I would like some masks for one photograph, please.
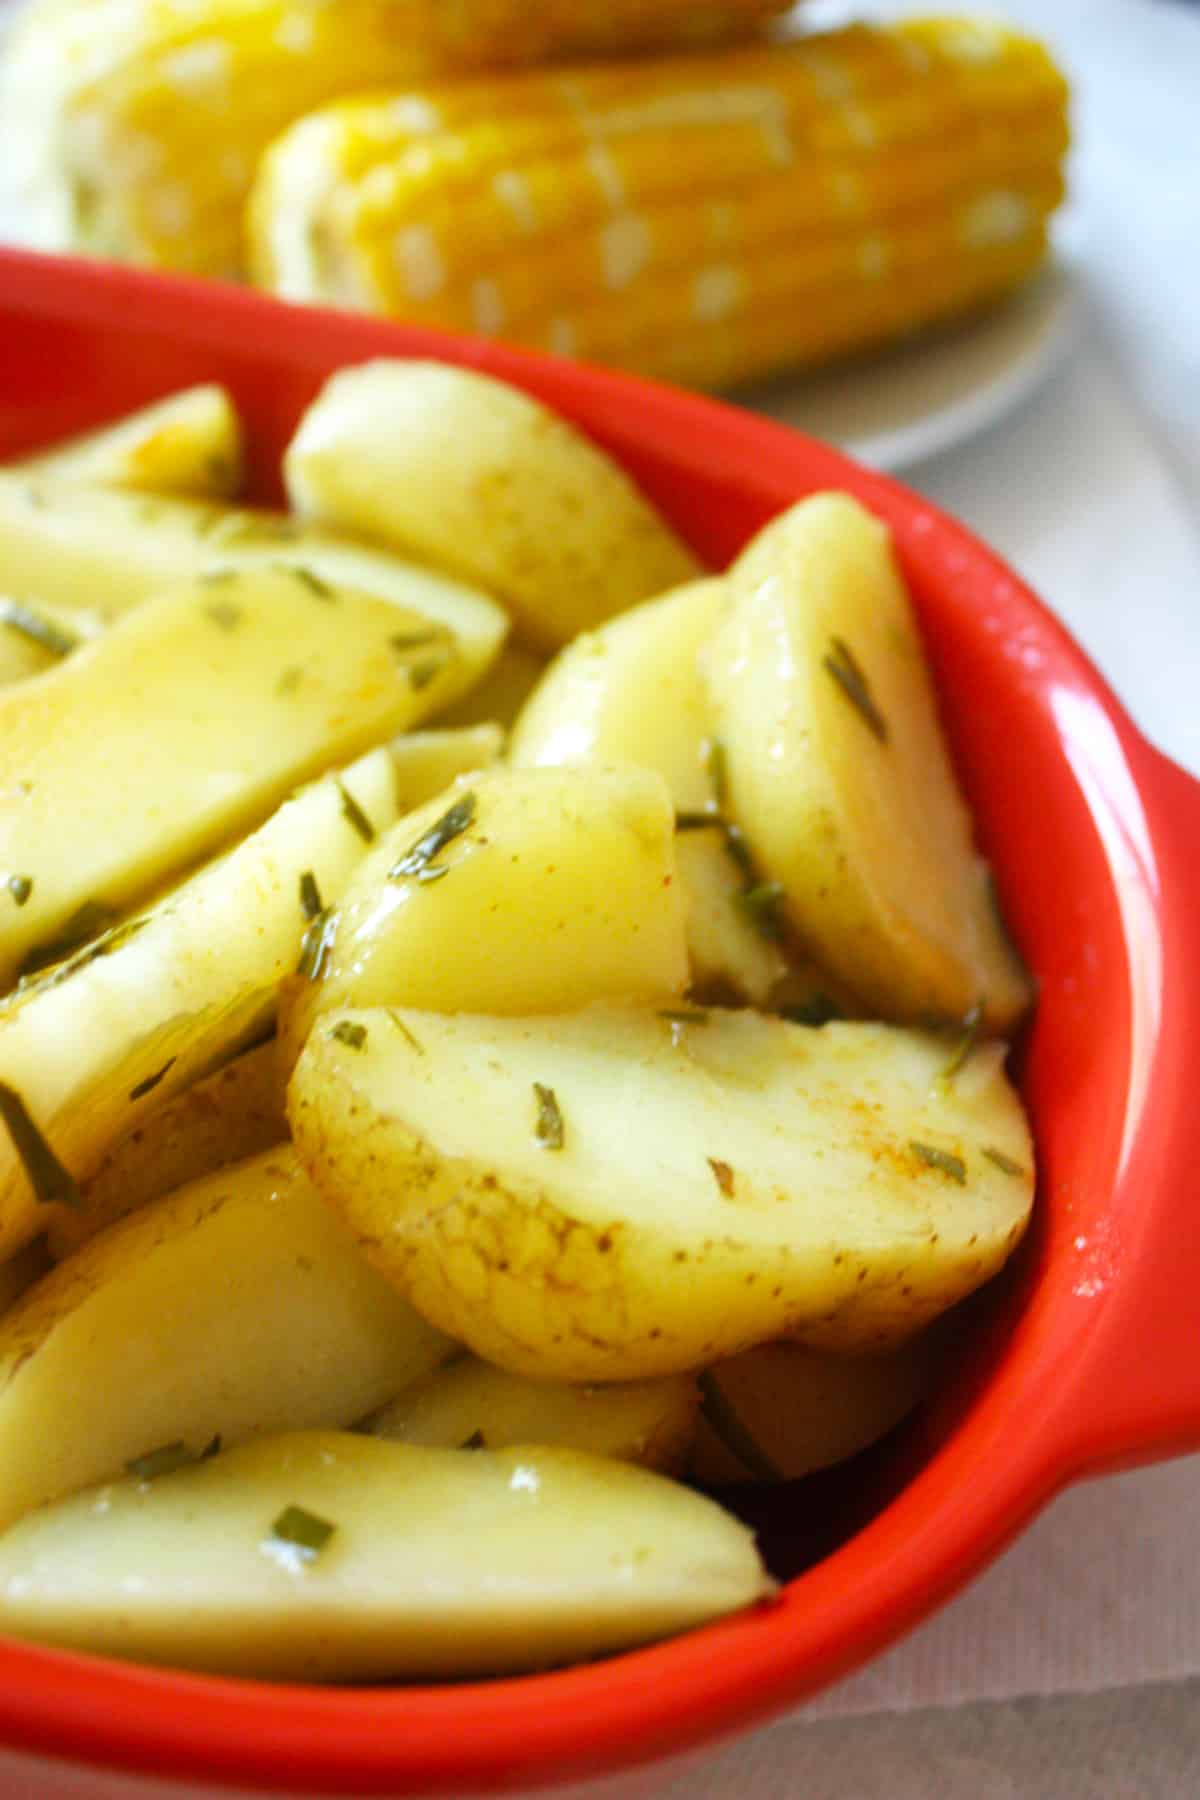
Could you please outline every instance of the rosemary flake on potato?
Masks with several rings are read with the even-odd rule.
[[[563,1149],[565,1134],[563,1118],[554,1089],[535,1080],[533,1087],[538,1109],[535,1125],[535,1138],[544,1149],[556,1151]]]
[[[966,1165],[962,1158],[953,1153],[917,1140],[909,1140],[909,1149],[928,1167],[937,1170],[951,1178],[960,1185],[966,1185],[967,1173]]]
[[[0,598],[0,624],[61,660],[78,647],[80,639],[57,623],[28,606],[8,598]]]
[[[15,1151],[22,1164],[38,1204],[62,1204],[77,1210],[83,1205],[75,1179],[63,1165],[34,1121],[22,1096],[6,1083],[0,1081],[0,1119],[7,1129]]]
[[[477,801],[474,792],[468,792],[458,800],[413,844],[409,850],[388,872],[388,879],[398,879],[408,876],[427,881],[437,879],[449,872],[444,868],[432,868],[434,858],[453,841],[467,830],[475,817]]]
[[[830,639],[831,649],[823,658],[823,666],[878,740],[886,745],[890,735],[887,723],[874,698],[867,676],[847,643],[839,635]]]

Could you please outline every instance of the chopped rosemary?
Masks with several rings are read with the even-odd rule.
[[[424,1047],[394,1009],[388,1008],[387,1015],[392,1024],[405,1039],[416,1053],[423,1056],[426,1054]]]
[[[304,870],[299,877],[299,899],[302,915],[306,921],[312,922],[325,910],[322,901],[315,876],[311,870]]]
[[[818,1027],[843,1017],[842,1011],[829,995],[820,990],[816,990],[802,1002],[784,1007],[781,1016],[789,1022],[810,1027]]]
[[[709,1157],[708,1162],[722,1195],[727,1198],[732,1198],[735,1190],[735,1173],[731,1165],[720,1159]]]
[[[314,596],[326,602],[335,602],[338,598],[336,589],[320,577],[310,568],[304,565],[296,564],[289,566],[291,574]]]
[[[561,1150],[564,1145],[564,1126],[562,1116],[554,1090],[539,1082],[533,1082],[533,1089],[538,1107],[535,1129],[535,1136],[540,1146],[548,1150]]]
[[[675,829],[679,832],[712,829],[728,831],[727,823],[718,810],[714,808],[710,810],[690,811],[678,811],[675,816]]]
[[[336,783],[341,802],[342,815],[363,840],[368,844],[374,842],[377,834],[368,816],[339,778]]]
[[[60,625],[25,605],[7,598],[0,598],[0,624],[43,649],[58,659],[64,658],[77,648],[80,640]]]
[[[780,882],[774,881],[758,884],[734,896],[735,903],[762,936],[775,939],[783,933],[778,910],[786,892]]]
[[[196,1460],[182,1440],[176,1440],[129,1460],[125,1466],[127,1473],[139,1481],[150,1482],[174,1472]]]
[[[965,1185],[967,1176],[966,1165],[962,1158],[952,1153],[916,1140],[909,1140],[909,1148],[926,1166],[936,1169],[945,1174],[960,1185]]]
[[[474,792],[468,792],[457,801],[414,843],[406,854],[389,871],[389,880],[412,876],[423,881],[435,880],[449,872],[444,868],[431,869],[432,860],[450,843],[468,829],[475,816],[477,802]]]
[[[978,1040],[984,1016],[984,1003],[981,997],[971,1007],[964,1016],[962,1022],[962,1034],[949,1059],[939,1073],[938,1080],[944,1084],[950,1083],[967,1062]]]
[[[831,649],[823,659],[823,666],[858,712],[873,734],[882,743],[887,743],[889,738],[888,725],[873,696],[867,676],[848,645],[842,638],[835,636],[830,639]]]
[[[218,1431],[205,1446],[201,1452],[198,1460],[202,1462],[210,1460],[219,1454],[222,1448],[222,1435]]]
[[[724,832],[724,849],[739,871],[748,882],[753,882],[755,877],[755,869],[750,851],[740,827],[727,821]]]
[[[18,907],[23,907],[32,895],[34,884],[33,878],[27,875],[16,874],[8,877],[5,885]]]
[[[474,1451],[486,1448],[486,1440],[482,1430],[476,1429],[460,1446],[461,1450]]]
[[[989,1146],[982,1149],[982,1154],[1002,1172],[1014,1177],[1025,1177],[1028,1172],[1022,1165],[997,1148]]]
[[[701,1400],[701,1413],[715,1434],[750,1477],[758,1481],[776,1483],[785,1479],[782,1471],[759,1445],[730,1404],[711,1371],[704,1371],[697,1377]]]
[[[303,939],[297,973],[312,981],[321,980],[324,974],[337,929],[337,915],[335,909],[327,908],[316,915],[308,926]]]
[[[314,1560],[326,1546],[334,1534],[337,1526],[297,1505],[291,1504],[282,1511],[271,1526],[268,1543],[289,1546],[305,1563]]]
[[[444,639],[448,634],[444,627],[432,626],[428,628],[412,632],[392,634],[389,640],[391,647],[401,655],[412,649],[427,647]]]
[[[102,938],[116,925],[117,911],[105,902],[90,900],[83,903],[65,922],[58,936],[30,950],[19,966],[18,975],[21,980],[37,974],[64,960],[84,946]]]
[[[701,753],[705,768],[713,787],[714,795],[718,808],[724,808],[728,797],[728,766],[726,749],[721,741],[714,738],[704,740]]]
[[[129,1102],[137,1101],[152,1092],[163,1080],[177,1061],[177,1057],[172,1057],[162,1067],[139,1083],[129,1092]]]
[[[59,960],[51,956],[33,966],[33,954],[25,960],[17,986],[11,995],[0,999],[0,1010],[12,999],[23,999],[33,992],[43,991],[55,987],[97,959],[113,953],[151,921],[146,915],[113,926],[96,937],[87,939],[78,949]]]
[[[694,1024],[705,1026],[710,1023],[710,1015],[706,1009],[684,1007],[676,1009],[661,1009],[658,1013],[658,1017],[673,1024]]]
[[[431,658],[410,666],[408,671],[409,683],[413,691],[422,691],[433,682],[446,666],[444,659],[435,659]]]
[[[361,1050],[367,1039],[367,1027],[350,1020],[341,1020],[333,1029],[331,1033],[332,1038],[344,1044],[355,1051]]]
[[[203,610],[206,616],[221,629],[227,632],[231,632],[237,629],[244,617],[243,609],[229,601],[213,601],[205,604]]]
[[[0,1082],[0,1119],[6,1127],[38,1204],[63,1204],[75,1209],[82,1208],[82,1200],[73,1177],[62,1164],[33,1120],[21,1095],[5,1083]]]

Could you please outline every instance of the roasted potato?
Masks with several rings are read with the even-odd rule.
[[[417,653],[396,646],[410,633],[422,638],[427,622],[381,601],[332,588],[316,594],[291,571],[262,569],[188,587],[137,608],[96,642],[38,680],[0,691],[0,786],[12,795],[0,815],[0,868],[17,874],[25,889],[0,904],[0,986],[61,959],[169,876],[258,822],[298,784],[427,715],[444,690],[458,652],[449,635]],[[170,755],[147,755],[148,740],[170,745]]]
[[[598,1007],[564,1017],[488,1018],[391,1009],[329,1015],[317,1024],[292,1079],[288,1108],[299,1154],[323,1193],[343,1213],[373,1259],[429,1318],[487,1360],[538,1380],[618,1381],[695,1369],[782,1335],[825,1348],[870,1351],[900,1342],[997,1271],[1021,1237],[1029,1215],[1034,1177],[1028,1129],[996,1044],[978,1045],[949,1075],[944,1044],[927,1034],[878,1024],[829,1024],[818,1031],[749,1013],[658,1012]]]
[[[669,1636],[753,1603],[773,1592],[749,1531],[711,1501],[644,1469],[561,1449],[527,1448],[475,1453],[429,1449],[339,1433],[303,1432],[266,1439],[150,1481],[122,1480],[36,1513],[0,1538],[0,1627],[38,1641],[193,1669],[280,1679],[357,1681],[514,1673],[596,1656]]]
[[[993,905],[988,869],[973,847],[971,818],[956,783],[917,626],[886,529],[849,496],[825,493],[800,503],[768,526],[736,561],[728,578],[734,602],[711,643],[709,673],[732,810],[767,881],[777,886],[780,911],[803,942],[877,1016],[908,1022],[962,1019],[978,1007],[986,1030],[1008,1031],[1029,1005],[1031,986]]]
[[[497,1013],[556,1011],[605,997],[657,998],[667,1005],[687,982],[682,902],[673,859],[673,813],[662,779],[646,770],[496,770],[476,774],[398,823],[362,863],[341,901],[320,979],[289,988],[282,1032],[296,1054],[318,1015],[353,1006],[392,1004],[454,1012],[480,1008]]]
[[[699,1393],[691,1376],[673,1376],[651,1381],[601,1386],[576,1386],[531,1380],[465,1355],[409,1388],[367,1422],[370,1434],[404,1442],[442,1448],[500,1449],[527,1443],[572,1449],[677,1474],[683,1468],[695,1434]]]
[[[535,649],[552,650],[615,613],[700,572],[695,558],[620,467],[565,421],[515,388],[480,373],[433,363],[381,360],[345,369],[332,376],[305,416],[284,458],[285,479],[291,501],[300,514],[339,530],[361,534],[496,593],[512,616],[517,635]]]
[[[12,464],[23,472],[63,480],[194,499],[230,500],[240,492],[244,470],[243,429],[229,393],[218,384],[205,384],[174,393],[115,422]]]
[[[197,1455],[215,1437],[230,1445],[270,1430],[349,1424],[434,1367],[451,1348],[364,1259],[349,1231],[316,1193],[285,1145],[171,1194],[95,1237],[29,1290],[0,1321],[0,1529],[31,1508],[122,1472],[128,1462],[180,1441]]]
[[[296,969],[306,942],[318,945],[326,917],[316,909],[336,900],[371,837],[394,819],[396,800],[392,759],[386,748],[368,754],[340,776],[329,776],[288,802],[256,834],[163,899],[152,911],[124,923],[0,1003],[0,1089],[9,1129],[0,1131],[0,1257],[20,1247],[50,1223],[55,1202],[81,1203],[75,1185],[92,1174],[113,1144],[137,1128],[147,1115],[270,1030],[281,981]]]

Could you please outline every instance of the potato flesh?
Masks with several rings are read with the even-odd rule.
[[[200,872],[160,904],[140,928],[60,981],[52,978],[0,1004],[0,1079],[19,1091],[33,1119],[77,1180],[87,1179],[116,1140],[134,1130],[148,1114],[233,1055],[271,1025],[280,981],[296,968],[306,927],[299,892],[302,873],[312,872],[323,901],[335,902],[366,847],[344,807],[347,793],[375,828],[383,830],[395,816],[393,764],[383,748],[301,793],[231,854]],[[52,1209],[40,1204],[7,1133],[0,1131],[0,1256],[16,1249],[51,1222]]]
[[[203,384],[177,393],[110,424],[8,466],[22,471],[62,480],[186,498],[228,500],[238,494],[243,478],[244,453],[240,420],[228,392],[217,384]]]
[[[262,570],[210,585],[203,582],[148,603],[41,679],[0,692],[0,784],[11,796],[0,817],[0,868],[32,883],[24,905],[5,904],[0,927],[0,988],[15,980],[30,952],[42,957],[82,908],[125,908],[181,867],[260,821],[295,785],[422,718],[436,705],[455,652],[452,640],[441,641],[416,685],[413,658],[395,649],[397,630],[423,631],[426,622],[387,603],[346,592],[313,593],[291,573]],[[169,757],[146,754],[148,741],[171,745]]]
[[[546,666],[544,659],[517,643],[506,643],[483,679],[464,695],[438,714],[438,724],[448,727],[462,727],[494,722],[506,729],[510,728],[541,678]]]
[[[951,1080],[941,1080],[946,1044],[919,1033],[879,1025],[834,1024],[817,1031],[754,1015],[713,1012],[700,1024],[622,1009],[595,1008],[568,1017],[511,1019],[367,1011],[317,1025],[293,1078],[288,1105],[296,1144],[317,1185],[354,1225],[371,1255],[426,1315],[487,1360],[540,1380],[633,1380],[695,1368],[782,1335],[827,1348],[869,1350],[902,1340],[997,1271],[1022,1236],[1034,1185],[1029,1132],[995,1046],[978,1047]],[[538,1134],[539,1086],[552,1091],[562,1124],[562,1147],[551,1151]],[[367,1035],[352,1049],[347,1024]]]
[[[93,1174],[81,1185],[82,1208],[53,1207],[47,1237],[53,1259],[60,1261],[111,1224],[176,1189],[286,1141],[288,1132],[277,1046],[271,1038],[150,1112],[138,1127],[115,1143]]]
[[[648,1471],[563,1450],[532,1448],[470,1453],[422,1448],[336,1433],[302,1432],[263,1440],[150,1483],[118,1482],[33,1515],[0,1539],[0,1625],[19,1636],[161,1664],[280,1679],[342,1681],[514,1673],[614,1652],[691,1628],[761,1599],[772,1591],[748,1530],[709,1500]],[[288,1506],[298,1506],[335,1526],[334,1536],[310,1565],[265,1538]]]
[[[514,728],[509,755],[513,766],[635,765],[657,770],[667,780],[677,812],[695,816],[717,807],[721,798],[713,766],[714,717],[701,662],[729,600],[725,582],[711,578],[642,604],[568,647],[553,663],[523,709]],[[693,985],[700,991],[716,990],[764,1004],[788,970],[779,947],[754,928],[738,909],[737,896],[747,881],[728,853],[723,832],[714,828],[679,832],[677,858],[686,904]]]
[[[653,1381],[592,1387],[535,1382],[468,1356],[449,1364],[398,1396],[369,1422],[371,1435],[431,1447],[497,1449],[527,1444],[559,1447],[638,1464],[664,1472],[678,1472],[686,1460],[696,1427],[698,1391],[690,1376],[675,1376]]]
[[[709,664],[710,686],[726,756],[731,805],[765,874],[782,885],[784,911],[803,942],[879,1016],[912,1022],[932,1017],[961,1018],[981,1000],[988,1029],[1008,1030],[1029,1003],[1029,984],[991,906],[986,868],[972,847],[970,815],[956,785],[919,637],[886,530],[848,496],[827,493],[802,502],[768,526],[734,564],[728,576],[734,604],[714,639]],[[848,692],[858,672],[876,712],[874,725]]]
[[[467,727],[414,731],[395,739],[390,746],[394,767],[398,811],[400,815],[415,810],[444,791],[458,775],[493,766],[501,756],[504,740],[502,731],[496,724],[482,723]]]
[[[227,1446],[267,1431],[351,1423],[436,1366],[450,1347],[364,1260],[352,1236],[314,1190],[285,1146],[180,1190],[97,1236],[29,1290],[0,1321],[0,1529],[30,1509],[122,1472],[128,1461],[180,1440],[198,1454],[217,1434]]]
[[[478,373],[432,363],[378,361],[343,370],[332,377],[302,420],[284,459],[289,499],[300,514],[379,541],[496,592],[511,613],[518,636],[535,649],[551,650],[617,612],[700,573],[695,558],[620,468],[569,424],[511,386]]]
[[[919,1338],[884,1356],[835,1356],[787,1342],[761,1345],[706,1372],[704,1408],[690,1459],[691,1474],[707,1486],[761,1479],[769,1469],[778,1480],[794,1480],[852,1457],[890,1432],[918,1403],[928,1378],[930,1358],[926,1340]]]
[[[667,1002],[687,984],[682,904],[673,857],[673,812],[662,780],[646,770],[497,770],[474,775],[398,823],[363,861],[343,899],[325,976],[298,997],[304,1035],[317,1013],[373,1004],[413,1005],[452,1012],[482,1008],[494,1013],[556,1011],[603,997],[628,995]],[[434,858],[445,879],[388,874],[453,807],[473,806],[471,822]]]
[[[454,633],[460,659],[444,703],[466,691],[491,663],[507,632],[507,619],[485,593],[370,546],[302,525],[280,513],[162,497],[154,498],[0,470],[0,592],[31,604],[87,605],[106,619],[114,619],[141,602],[188,579],[218,571],[302,567],[330,586],[351,589],[400,606]]]

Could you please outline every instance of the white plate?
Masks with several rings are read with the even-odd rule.
[[[873,468],[893,472],[952,447],[986,429],[1022,403],[1058,366],[1075,333],[1077,284],[1068,258],[1058,255],[1033,283],[993,313],[857,362],[807,377],[791,377],[730,396],[740,403],[834,445]]]

